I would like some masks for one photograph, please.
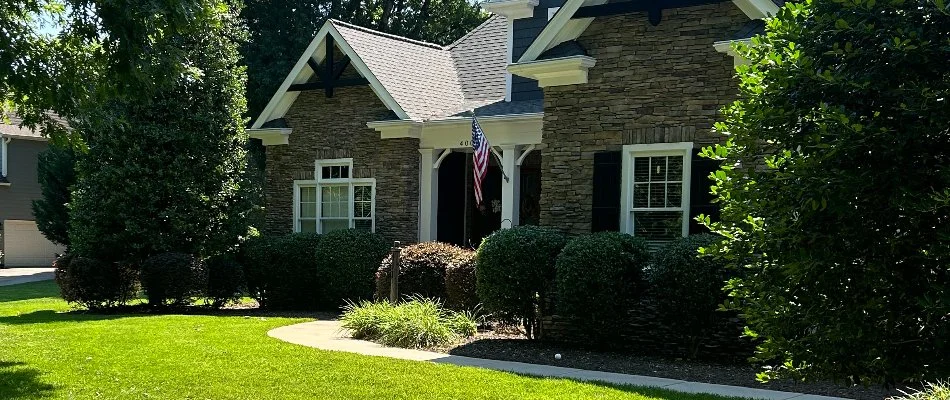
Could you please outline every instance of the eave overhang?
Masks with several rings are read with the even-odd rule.
[[[459,116],[427,121],[375,121],[367,123],[367,126],[378,131],[383,139],[404,138],[416,138],[420,140],[420,148],[458,148],[470,146],[472,117]],[[493,146],[535,144],[540,144],[543,124],[543,113],[525,113],[523,114],[514,114],[483,116],[478,117],[479,122],[490,142]]]
[[[513,74],[538,81],[539,87],[559,86],[588,83],[588,70],[595,65],[596,61],[593,57],[579,55],[559,58],[515,63],[508,66],[508,71]]]
[[[533,16],[534,8],[539,4],[539,0],[500,0],[486,2],[481,4],[481,8],[487,12],[504,16],[510,20],[529,18]]]
[[[751,39],[739,39],[737,40],[728,40],[715,42],[713,45],[714,49],[718,52],[729,55],[733,57],[735,66],[741,65],[747,63],[748,61],[740,55],[736,53],[734,45],[738,43],[750,44]]]
[[[261,140],[264,146],[285,145],[289,144],[289,137],[292,132],[292,128],[261,128],[259,129],[247,129],[248,134],[252,138]]]

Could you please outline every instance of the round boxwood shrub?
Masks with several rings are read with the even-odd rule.
[[[567,242],[566,236],[558,231],[534,226],[518,226],[513,228],[500,230],[485,238],[477,250],[476,261],[477,293],[486,311],[492,313],[497,317],[519,321],[524,324],[526,335],[530,338],[540,338],[540,317],[545,314],[544,305],[554,283],[556,257]]]
[[[446,297],[445,307],[455,310],[473,310],[478,306],[479,301],[476,289],[477,282],[476,278],[475,255],[474,251],[468,251],[463,259],[448,265],[446,269],[445,283]]]
[[[54,264],[56,268],[55,279],[60,288],[63,298],[68,302],[77,303],[91,310],[112,307],[126,302],[135,296],[137,290],[135,272],[127,266],[119,263],[102,261],[96,259],[67,255],[59,257]]]
[[[356,301],[373,298],[374,290],[374,281],[376,272],[390,248],[380,235],[356,229],[347,229],[324,234],[315,249],[315,257],[320,262],[318,277],[321,289],[318,299],[317,308],[323,310],[338,310],[347,300]]]
[[[205,295],[210,301],[211,308],[220,308],[230,302],[238,301],[244,291],[245,283],[243,268],[232,255],[217,255],[209,258],[206,262],[208,273],[208,277]]]
[[[242,245],[239,255],[239,261],[244,268],[248,293],[256,299],[262,308],[274,310],[316,310],[321,283],[318,277],[318,261],[316,250],[323,236],[313,233],[293,233],[293,234],[274,236],[261,236],[250,239]]]
[[[573,319],[590,332],[588,338],[596,345],[614,343],[619,337],[619,328],[626,320],[623,316],[629,312],[641,296],[643,289],[642,281],[644,268],[648,265],[650,254],[646,243],[643,239],[617,232],[600,232],[574,238],[563,248],[556,261],[557,291],[556,299],[558,314]]]
[[[682,335],[690,352],[689,356],[695,357],[703,341],[722,326],[728,315],[716,311],[727,298],[723,288],[730,275],[729,270],[721,258],[700,255],[699,249],[722,241],[722,237],[710,234],[702,234],[685,237],[668,244],[655,253],[653,265],[647,272],[650,294],[656,308],[656,314],[660,322]]]
[[[190,303],[192,298],[200,294],[207,281],[207,272],[201,260],[189,254],[172,252],[155,255],[146,259],[141,265],[141,283],[150,304],[159,306],[166,305],[185,305]]]
[[[400,251],[400,267],[399,286],[400,296],[417,295],[428,298],[446,299],[446,269],[451,264],[471,260],[475,253],[450,244],[437,242],[425,242],[403,247]],[[388,299],[390,294],[391,269],[392,257],[391,252],[383,261],[376,275],[376,297],[380,299]]]

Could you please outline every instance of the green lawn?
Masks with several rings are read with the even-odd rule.
[[[318,350],[290,344],[267,337],[266,332],[275,327],[306,321],[301,318],[278,318],[178,315],[97,315],[74,311],[57,297],[57,288],[51,281],[0,287],[0,399],[366,399],[573,399],[586,398],[708,400],[721,398],[713,396],[680,394],[656,389],[617,387],[558,379],[542,379],[464,367],[405,361]]]

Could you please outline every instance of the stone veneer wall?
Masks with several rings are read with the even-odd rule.
[[[606,151],[618,151],[626,144],[691,141],[704,145],[723,140],[709,130],[717,119],[719,109],[736,98],[738,82],[734,79],[733,57],[715,51],[712,43],[729,38],[749,19],[732,2],[663,11],[663,19],[658,26],[651,26],[643,13],[597,18],[578,41],[597,62],[589,71],[589,83],[545,88],[542,158],[541,224],[572,233],[582,233],[591,231],[593,163],[594,153]]]
[[[290,233],[293,228],[293,180],[314,180],[315,159],[353,158],[353,178],[376,178],[376,231],[389,240],[399,240],[406,244],[418,241],[419,139],[381,139],[379,132],[367,127],[366,122],[390,118],[391,113],[368,86],[336,88],[333,98],[326,98],[323,91],[303,91],[285,116],[288,124],[293,129],[288,145],[270,146],[266,148],[266,189],[267,205],[264,231],[271,234]]]

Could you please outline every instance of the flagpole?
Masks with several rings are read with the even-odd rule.
[[[505,181],[506,182],[510,182],[509,178],[504,169],[501,157],[500,158],[493,146],[490,146],[490,153],[494,155],[498,164],[499,169]],[[475,115],[474,108],[471,111],[473,118],[477,124],[477,119]],[[486,138],[487,140],[487,133]]]

